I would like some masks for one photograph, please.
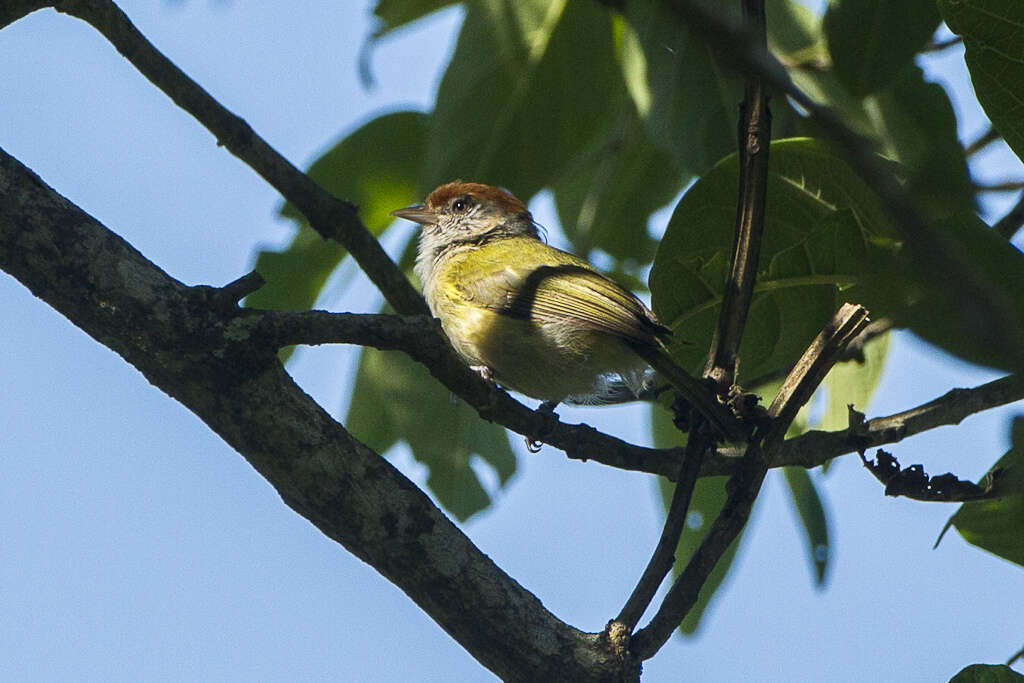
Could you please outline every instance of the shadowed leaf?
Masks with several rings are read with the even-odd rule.
[[[1020,85],[1024,80],[1024,3],[1014,0],[938,0],[938,6],[951,31],[963,36],[966,61],[977,98],[994,126],[1020,159],[1024,159],[1024,105]]]
[[[416,460],[430,468],[427,484],[442,505],[461,521],[489,506],[491,499],[470,465],[473,458],[479,458],[493,469],[503,486],[515,472],[516,460],[504,428],[480,419],[476,412],[433,379],[425,368],[399,352],[385,352],[365,347],[361,356],[350,408],[344,424],[354,435],[382,454],[401,441],[409,445]]]
[[[809,558],[814,568],[816,581],[819,586],[824,585],[826,576],[830,554],[828,523],[820,495],[807,470],[800,467],[785,467],[784,473],[793,504],[798,514],[804,534]]]
[[[874,92],[892,83],[912,61],[916,53],[923,48],[939,26],[940,18],[934,0],[831,0],[825,15],[823,24],[836,73],[853,95],[862,96]]]
[[[430,187],[459,178],[506,187],[525,200],[560,178],[569,164],[595,140],[609,132],[621,107],[618,69],[614,53],[610,12],[596,3],[537,0],[485,0],[468,4],[466,18],[451,62],[441,82],[431,123],[425,177]]]
[[[380,236],[394,220],[387,214],[396,208],[409,205],[418,199],[420,192],[417,182],[425,144],[427,116],[417,112],[396,112],[375,118],[342,139],[312,164],[307,173],[334,196],[353,202],[359,207],[361,219],[374,235]],[[337,242],[324,240],[312,229],[294,206],[287,202],[281,209],[281,215],[296,222],[297,230],[290,244],[283,249],[264,249],[257,252],[255,269],[263,275],[266,284],[246,299],[246,306],[263,309],[304,310],[312,307],[331,273],[348,254]]]
[[[840,159],[823,145],[807,138],[773,142],[770,155],[767,214],[757,283],[740,352],[740,381],[788,369],[844,301],[857,301],[858,288],[891,262],[899,245],[878,200]],[[695,343],[672,345],[673,356],[693,372],[701,369],[720,306],[731,246],[737,187],[737,163],[735,154],[723,160],[687,192],[677,206],[658,251],[650,277],[653,306],[661,319],[675,330],[677,339]]]
[[[997,461],[992,469],[1002,468],[1002,474],[998,480],[998,485],[1007,495],[994,499],[963,503],[949,521],[966,541],[1017,564],[1024,565],[1024,418],[1019,417],[1014,420],[1012,428],[1012,444],[1010,450]]]

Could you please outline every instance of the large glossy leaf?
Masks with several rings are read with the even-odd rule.
[[[898,74],[894,83],[873,95],[874,105],[871,110],[876,113],[884,153],[901,162],[907,177],[907,187],[919,207],[936,217],[974,210],[974,190],[969,174],[964,150],[958,138],[956,114],[943,86],[925,81],[922,69],[912,64]]]
[[[835,154],[818,142],[807,139],[775,141],[771,148],[766,222],[757,284],[740,353],[740,377],[753,378],[788,368],[844,301],[856,301],[861,288],[892,260],[899,243],[877,199]],[[737,189],[737,157],[726,158],[688,191],[676,208],[654,262],[650,278],[653,305],[661,320],[674,329],[677,341],[671,350],[683,365],[697,372],[702,366],[720,306],[730,250]]]
[[[700,544],[726,501],[725,485],[727,477],[711,477],[698,479],[691,500],[685,525],[676,551],[672,577],[677,577],[685,567],[689,559]],[[682,634],[694,634],[699,627],[703,616],[729,571],[744,536],[742,531],[729,547],[712,571],[700,592],[696,603],[679,627]],[[652,405],[651,412],[653,441],[656,447],[665,448],[681,445],[682,438],[680,433],[672,424],[667,412],[658,405]],[[659,478],[659,488],[666,511],[676,486],[665,478]]]
[[[938,28],[940,17],[934,0],[830,0],[824,19],[824,28],[836,73],[852,94],[861,96],[874,92],[892,83],[912,61],[916,53],[923,47]]]
[[[654,143],[671,154],[680,170],[689,175],[702,173],[735,148],[737,112],[743,92],[738,81],[723,74],[705,43],[694,36],[673,17],[662,3],[645,0],[626,3],[625,16],[637,39],[624,46],[623,67],[629,91]]]
[[[545,186],[552,184],[594,140],[607,135],[621,110],[619,72],[615,59],[610,12],[597,3],[538,0],[482,0],[470,4],[451,62],[443,78],[432,118],[425,176],[430,186],[458,178],[505,186],[525,200]]]
[[[360,208],[360,217],[373,234],[379,236],[392,222],[389,212],[395,208],[409,205],[419,198],[418,177],[424,154],[428,116],[417,112],[396,112],[377,117],[342,139],[312,164],[307,173],[334,195],[354,203]],[[312,306],[330,274],[347,254],[339,244],[324,240],[308,226],[303,216],[290,204],[285,203],[280,214],[297,222],[297,232],[291,243],[282,250],[264,249],[257,252],[255,269],[265,277],[266,285],[246,299],[247,306],[269,309],[302,310]]]
[[[668,203],[682,187],[683,180],[668,154],[652,144],[632,105],[626,103],[624,112],[614,132],[609,137],[596,139],[587,154],[581,155],[561,181],[555,184],[554,193],[561,224],[576,253],[585,255],[595,248],[603,250],[621,263],[628,260],[638,263],[648,263],[653,257],[655,245],[647,230],[647,223],[651,213]]]
[[[505,432],[500,426],[481,420],[477,413],[433,379],[425,368],[399,352],[385,352],[366,347],[362,353],[350,407],[345,423],[349,431],[382,454],[399,442],[407,442],[416,460],[430,468],[427,484],[442,505],[461,521],[489,506],[491,499],[470,465],[475,456],[494,469],[501,484],[506,483],[516,470],[516,460]]]
[[[829,525],[819,492],[807,470],[799,467],[786,467],[783,472],[804,533],[808,555],[814,569],[816,582],[819,586],[824,584],[830,556],[829,533]]]
[[[966,61],[978,100],[996,129],[1020,158],[1024,160],[1024,99],[1021,95],[1021,85],[1024,81],[1024,3],[1014,0],[938,0],[938,6],[949,28],[964,38]]]
[[[968,542],[1018,564],[1024,565],[1024,418],[1016,418],[1013,423],[1011,448],[992,468],[1003,468],[998,484],[1007,495],[991,500],[964,503],[949,521]]]

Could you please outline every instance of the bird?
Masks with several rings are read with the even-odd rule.
[[[718,401],[706,386],[683,370],[667,353],[667,343],[673,332],[638,297],[580,257],[546,244],[527,206],[513,194],[498,187],[475,182],[452,181],[435,188],[422,203],[395,210],[392,215],[421,225],[415,268],[431,313],[437,318],[455,350],[474,371],[501,386],[539,400],[549,410],[559,403],[600,404],[636,397],[652,384],[652,367],[680,391],[691,404],[724,435],[736,436],[737,423],[731,411]]]

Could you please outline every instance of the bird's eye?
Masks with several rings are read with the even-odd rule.
[[[457,212],[463,212],[468,208],[469,204],[468,200],[461,198],[455,200],[452,204],[452,209]]]

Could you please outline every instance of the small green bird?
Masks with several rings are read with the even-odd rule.
[[[656,369],[725,434],[735,422],[731,412],[667,355],[664,342],[672,333],[635,295],[604,275],[585,260],[543,243],[526,204],[502,189],[478,183],[454,182],[437,187],[422,204],[396,210],[392,215],[419,223],[422,227],[415,270],[422,283],[425,299],[458,353],[481,375],[513,390],[552,404],[564,402],[589,404],[615,402],[638,394],[650,380],[649,365]]]

